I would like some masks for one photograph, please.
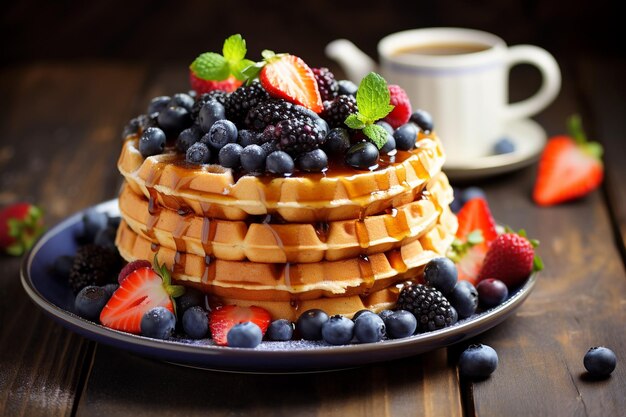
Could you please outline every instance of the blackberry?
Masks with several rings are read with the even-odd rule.
[[[83,288],[90,285],[102,286],[110,282],[115,282],[117,275],[121,266],[121,261],[118,254],[113,250],[92,244],[88,244],[80,247],[77,251],[69,276],[68,281],[74,293],[77,293]]]
[[[339,87],[334,75],[328,68],[323,67],[321,68],[313,68],[312,70],[314,74],[322,100],[327,101],[331,100],[337,96]]]
[[[307,117],[302,119],[291,119],[280,121],[275,125],[274,136],[278,141],[277,146],[279,150],[282,150],[294,156],[310,151],[319,147],[323,142],[325,138],[323,134],[312,120]]]
[[[397,310],[408,310],[416,316],[418,323],[418,331],[423,332],[437,330],[453,324],[453,313],[449,301],[443,296],[441,292],[433,288],[420,284],[411,285],[407,283],[401,291],[396,306]]]
[[[226,111],[226,115],[228,119],[239,125],[243,124],[245,118],[249,110],[261,103],[269,99],[269,95],[261,85],[260,83],[256,82],[248,86],[242,86],[230,94],[224,105]]]
[[[328,123],[331,128],[340,127],[346,128],[344,123],[345,119],[351,114],[356,113],[358,109],[355,97],[346,95],[340,95],[331,101],[324,102],[324,109],[322,116]]]
[[[258,131],[264,130],[267,126],[272,125],[282,120],[286,120],[292,118],[294,114],[294,105],[282,99],[269,99],[252,108],[247,114],[245,120],[245,125],[249,128]]]
[[[194,121],[197,120],[200,110],[205,103],[212,100],[216,101],[225,106],[226,101],[228,97],[228,93],[224,91],[220,90],[214,90],[210,92],[203,94],[197,99],[192,107],[191,112],[191,116]]]

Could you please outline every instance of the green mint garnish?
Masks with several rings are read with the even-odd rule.
[[[244,58],[247,50],[245,41],[240,34],[235,34],[226,39],[223,46],[222,55],[212,52],[203,53],[194,60],[190,66],[190,68],[197,77],[207,80],[220,81],[227,79],[231,75],[235,76],[238,80],[245,80],[243,72],[244,69],[254,64],[254,62]]]
[[[358,112],[349,116],[344,122],[350,129],[362,129],[364,134],[380,149],[384,146],[387,140],[387,133],[383,127],[373,124],[377,121],[385,117],[393,110],[394,106],[390,104],[390,94],[385,79],[377,73],[371,72],[360,81],[356,96],[356,100],[358,108]]]

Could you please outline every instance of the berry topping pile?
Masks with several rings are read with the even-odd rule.
[[[242,174],[268,174],[276,176],[289,176],[295,173],[313,173],[326,171],[331,163],[364,171],[377,169],[381,156],[387,162],[394,162],[397,152],[413,150],[420,132],[430,133],[432,126],[431,116],[421,109],[413,113],[408,97],[398,85],[388,85],[379,74],[371,73],[357,85],[347,80],[337,80],[328,67],[312,68],[298,56],[264,50],[261,61],[255,63],[245,57],[247,50],[245,40],[238,34],[226,39],[221,53],[207,52],[197,57],[190,66],[191,92],[152,98],[145,113],[131,120],[124,129],[122,138],[139,137],[139,150],[144,158],[166,152],[176,152],[190,165],[218,164]]]

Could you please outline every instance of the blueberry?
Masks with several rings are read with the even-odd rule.
[[[159,339],[166,339],[171,336],[175,328],[176,320],[174,315],[171,311],[164,307],[158,306],[147,311],[143,316],[140,323],[141,334],[144,336]]]
[[[192,164],[205,164],[209,162],[211,154],[209,148],[204,143],[198,142],[189,147],[186,153],[186,161]]]
[[[384,321],[386,328],[387,335],[391,338],[397,339],[398,338],[404,338],[413,335],[417,327],[417,319],[413,314],[405,310],[397,310],[399,311],[392,312]]]
[[[147,114],[159,113],[161,111],[167,107],[171,100],[171,97],[167,96],[157,96],[159,97],[154,97],[151,101],[147,109]]]
[[[228,143],[220,150],[218,156],[219,164],[227,168],[237,169],[241,164],[240,157],[243,150],[242,146],[236,143]]]
[[[116,283],[110,283],[103,286],[104,289],[108,295],[109,299],[113,294],[119,287],[120,286]]]
[[[353,315],[352,320],[355,321],[361,316],[365,314],[375,314],[374,312],[368,309],[362,309],[358,311]]]
[[[391,152],[395,151],[397,147],[397,144],[395,139],[393,135],[389,134],[387,134],[387,140],[383,146],[380,150],[381,155],[382,154],[388,154]]]
[[[100,230],[96,235],[94,239],[94,244],[103,247],[111,249],[116,250],[115,240],[117,232],[116,228],[106,226],[108,227]]]
[[[515,145],[510,139],[506,138],[501,138],[501,139],[497,141],[494,145],[493,149],[493,153],[497,155],[511,153],[513,153],[516,149]]]
[[[385,335],[385,325],[382,319],[377,314],[362,314],[355,322],[354,331],[354,335],[360,343],[370,343],[377,342],[383,339]]]
[[[119,216],[107,216],[107,227],[117,229],[119,226],[121,222],[121,217]]]
[[[508,296],[508,288],[502,281],[492,278],[488,278],[479,282],[476,288],[477,290],[480,305],[486,308],[494,307],[504,302]]]
[[[207,312],[200,306],[194,306],[189,308],[183,313],[182,320],[182,324],[183,330],[187,335],[193,339],[201,339],[207,336],[209,327],[209,324]]]
[[[202,136],[202,132],[198,125],[194,125],[189,128],[185,129],[180,132],[176,141],[176,147],[178,151],[182,153],[186,153],[190,146],[199,141]]]
[[[68,278],[73,265],[74,260],[74,256],[63,255],[56,258],[55,259],[52,265],[52,272],[56,277],[63,278]]]
[[[344,159],[348,165],[356,169],[363,170],[367,170],[372,167],[375,166],[379,157],[379,152],[376,146],[370,142],[360,142],[349,148]]]
[[[615,368],[617,360],[614,352],[606,347],[593,347],[585,354],[583,363],[586,370],[592,375],[598,377],[605,377],[611,374]]]
[[[244,322],[235,325],[227,332],[227,345],[231,347],[248,348],[255,348],[262,342],[262,331],[257,324],[250,322]]]
[[[479,187],[473,186],[462,190],[460,199],[462,205],[475,198],[482,198],[486,200],[486,195],[483,189]]]
[[[123,130],[122,135],[122,139],[126,139],[129,136],[133,135],[137,135],[144,124],[147,117],[146,115],[140,115],[130,120],[126,125]]]
[[[343,128],[332,128],[326,136],[324,142],[322,146],[325,152],[329,155],[343,155],[347,151],[350,146],[350,138],[349,134],[347,130]]]
[[[407,151],[412,150],[415,146],[418,131],[414,123],[407,123],[400,126],[393,134],[396,144],[397,149]]]
[[[191,112],[194,104],[194,99],[187,94],[183,93],[178,93],[173,96],[169,102],[169,106],[178,106],[182,107]]]
[[[302,313],[299,317],[296,323],[296,331],[299,333],[300,337],[306,340],[322,340],[322,327],[324,323],[328,321],[329,317],[325,312],[319,309],[311,309]]]
[[[297,161],[298,163],[298,167],[301,171],[308,172],[322,172],[328,168],[328,158],[325,152],[321,149],[315,149],[305,153],[300,156]]]
[[[431,286],[438,290],[445,295],[449,294],[454,288],[458,279],[456,266],[453,261],[446,257],[437,257],[427,263],[424,270],[424,279],[427,285]]]
[[[204,132],[209,132],[211,127],[217,120],[221,120],[225,119],[225,110],[224,106],[220,103],[214,100],[211,100],[202,105],[198,115],[198,121],[199,125]]]
[[[390,135],[393,135],[394,133],[394,128],[387,122],[383,120],[378,120],[380,121],[375,122],[375,124],[380,126],[384,128]]]
[[[220,149],[229,143],[234,143],[237,141],[238,133],[237,128],[233,122],[223,119],[225,120],[217,120],[211,127],[209,132],[200,140],[215,149]]]
[[[261,145],[260,145],[265,155],[268,155],[278,150],[279,150],[277,146],[277,141],[268,141],[270,142],[266,142]]]
[[[447,325],[452,325],[458,322],[458,313],[456,309],[452,306],[450,306],[450,312],[451,310],[450,319],[450,323]]]
[[[378,313],[379,317],[385,321],[390,315],[394,313],[394,311],[392,310],[382,310],[382,311]]]
[[[260,172],[264,171],[265,166],[266,154],[262,147],[258,145],[250,145],[245,147],[241,153],[240,158],[241,164],[244,170],[248,172]]]
[[[102,287],[96,286],[86,286],[76,296],[74,303],[76,314],[88,320],[97,321],[103,308],[106,304],[110,297],[106,290]]]
[[[180,132],[193,124],[190,113],[186,108],[179,106],[169,106],[161,111],[158,116],[158,123],[168,137],[177,137]]]
[[[337,80],[338,88],[338,95],[347,95],[356,96],[356,95],[358,88],[354,82],[347,80],[339,80],[338,82]]]
[[[154,127],[150,127],[143,131],[143,132],[139,142],[139,150],[141,154],[144,158],[162,153],[164,149],[166,141],[166,136],[163,130],[159,128]]]
[[[250,130],[243,129],[238,131],[238,136],[237,143],[239,143],[244,148],[249,145],[254,144],[258,144],[259,142],[259,136],[257,133]]]
[[[470,282],[462,280],[464,281],[458,281],[450,295],[447,297],[450,303],[456,310],[458,314],[458,318],[463,319],[469,317],[474,314],[478,305],[478,293],[475,287]]]
[[[108,219],[106,214],[98,211],[94,209],[89,209],[82,215],[83,232],[81,236],[81,240],[85,243],[93,243],[96,236],[99,231],[107,227],[107,223]]]
[[[411,114],[410,118],[410,122],[414,123],[423,131],[428,132],[432,131],[434,127],[432,117],[429,113],[423,110],[417,110]]]
[[[488,345],[478,344],[472,344],[461,355],[459,361],[459,370],[460,374],[471,379],[480,379],[488,377],[494,372],[498,365],[498,356],[495,350]]]
[[[322,136],[326,136],[329,132],[330,128],[327,122],[323,118],[319,117],[313,119],[313,121]]]
[[[354,321],[340,315],[336,315],[329,318],[329,320],[322,325],[322,334],[323,340],[332,345],[342,345],[350,343],[353,337],[354,327]]]
[[[293,173],[294,169],[294,162],[290,155],[283,151],[274,151],[267,156],[266,163],[266,170],[273,174],[284,175]]]
[[[206,297],[204,293],[197,289],[192,287],[186,287],[184,293],[180,297],[176,298],[177,306],[177,310],[179,314],[183,314],[185,311],[191,307],[197,306],[204,307]]]
[[[269,340],[276,341],[287,341],[292,339],[294,328],[293,323],[288,320],[284,319],[280,319],[271,322],[267,330],[266,335]]]

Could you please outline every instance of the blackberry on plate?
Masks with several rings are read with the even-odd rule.
[[[338,84],[333,74],[328,68],[322,67],[320,68],[313,68],[312,70],[314,74],[322,100],[325,101],[331,100],[337,96],[339,88]]]
[[[293,104],[282,99],[271,99],[264,101],[249,110],[245,118],[245,125],[250,129],[260,131],[264,130],[267,126],[272,125],[282,120],[286,120],[294,117],[294,106]]]
[[[77,293],[83,288],[89,285],[101,286],[110,282],[114,282],[120,267],[120,260],[118,255],[115,251],[92,244],[88,244],[80,247],[77,251],[74,260],[69,276],[68,281],[73,291]]]
[[[449,301],[443,296],[441,292],[433,288],[420,284],[406,284],[401,291],[396,305],[397,309],[408,310],[416,316],[418,323],[418,331],[423,332],[437,330],[453,324],[453,315]]]
[[[191,109],[191,116],[194,121],[197,120],[200,110],[204,104],[210,101],[215,101],[223,105],[224,105],[228,97],[228,93],[224,91],[220,90],[214,90],[212,91],[201,95],[194,103]]]
[[[261,103],[269,99],[269,95],[261,85],[260,83],[256,82],[250,85],[240,87],[229,95],[225,103],[226,117],[238,125],[243,124],[243,123],[249,110]]]
[[[340,127],[346,127],[344,122],[349,115],[357,112],[358,109],[355,97],[346,95],[340,95],[331,101],[324,102],[324,111],[322,112],[322,116],[327,122],[331,128]]]
[[[325,138],[316,125],[309,119],[290,119],[279,122],[275,125],[274,135],[278,142],[277,144],[279,149],[294,155],[298,155],[315,149],[323,143]]]

